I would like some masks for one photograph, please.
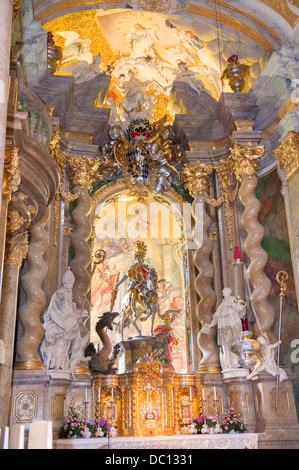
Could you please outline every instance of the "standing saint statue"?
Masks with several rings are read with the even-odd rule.
[[[134,244],[135,247],[134,262],[129,268],[127,272],[115,286],[116,290],[126,280],[128,279],[127,291],[122,301],[121,314],[121,319],[118,325],[122,341],[124,338],[124,329],[132,323],[140,337],[142,335],[141,331],[136,321],[146,321],[151,315],[151,327],[150,334],[153,335],[153,327],[155,315],[159,310],[158,283],[158,277],[155,269],[144,262],[147,250],[146,243],[137,240]]]
[[[74,371],[75,368],[80,361],[84,360],[83,353],[89,339],[89,335],[83,338],[81,337],[80,326],[82,322],[81,311],[78,309],[73,301],[73,296],[72,291],[75,280],[74,275],[69,266],[67,271],[62,278],[62,287],[53,294],[46,312],[45,313],[43,326],[45,330],[45,336],[41,345],[40,352],[47,369]]]
[[[218,333],[218,344],[220,348],[220,362],[222,370],[239,367],[238,360],[238,356],[230,350],[230,345],[242,335],[242,323],[241,318],[245,316],[246,308],[245,302],[241,299],[237,299],[235,296],[231,295],[231,288],[224,288],[222,292],[223,296],[223,300],[214,314],[212,323],[203,325],[202,332],[203,334],[207,334],[210,328],[217,325]]]

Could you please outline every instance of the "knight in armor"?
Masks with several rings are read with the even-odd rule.
[[[159,311],[158,288],[158,278],[156,270],[144,262],[147,248],[144,242],[138,241],[134,243],[135,249],[134,262],[129,268],[127,272],[115,286],[116,290],[123,282],[128,279],[128,284],[127,291],[122,303],[122,318],[119,325],[122,338],[123,340],[123,329],[132,322],[137,331],[139,336],[142,336],[140,328],[136,324],[136,320],[145,321],[151,314],[152,318],[151,334],[153,334],[153,322],[155,314]]]

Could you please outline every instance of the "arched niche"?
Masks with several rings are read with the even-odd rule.
[[[95,324],[101,314],[110,310],[111,293],[118,273],[122,277],[133,261],[134,250],[133,243],[138,239],[144,240],[148,247],[146,262],[156,268],[159,278],[160,305],[162,314],[168,309],[178,310],[173,326],[173,331],[180,341],[173,349],[173,365],[177,373],[196,372],[199,359],[196,339],[198,331],[198,324],[195,313],[197,300],[193,287],[194,281],[194,267],[192,257],[194,247],[188,248],[188,237],[192,223],[191,206],[172,188],[162,196],[149,192],[141,195],[128,188],[122,179],[113,184],[104,186],[92,196],[92,221],[94,233],[94,241],[92,250],[93,262],[95,253],[99,248],[106,252],[105,260],[95,268],[91,281],[91,341],[102,347],[102,343],[95,330]],[[113,309],[120,312],[122,299],[126,291],[126,281],[120,288]],[[147,322],[139,323],[144,335],[149,335],[150,318]],[[119,334],[115,332],[108,332],[114,344],[119,341]],[[135,329],[127,328],[125,332],[125,339],[136,334]],[[159,318],[155,318],[155,327],[164,322]]]

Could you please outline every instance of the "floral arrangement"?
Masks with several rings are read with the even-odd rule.
[[[246,425],[245,427],[244,420],[237,416],[234,406],[231,404],[228,409],[225,413],[221,422],[220,425],[223,433],[235,432],[239,433],[243,433],[247,432]]]
[[[197,431],[201,431],[205,423],[210,428],[215,427],[217,423],[217,418],[215,417],[209,416],[205,418],[202,414],[202,416],[193,419],[192,424],[193,422],[193,428],[194,426]]]
[[[86,435],[90,436],[95,427],[95,423],[94,419],[86,421],[85,419],[80,418],[78,413],[71,404],[69,412],[64,424],[60,430],[59,435],[60,438],[79,437],[85,437]]]
[[[105,418],[101,418],[98,422],[97,424],[98,424],[96,431],[96,437],[104,437],[106,436],[108,432],[109,432],[114,429],[113,428],[112,424],[107,421],[106,420]]]

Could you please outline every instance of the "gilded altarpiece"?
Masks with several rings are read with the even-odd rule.
[[[101,375],[94,375],[94,398],[95,408],[94,412],[96,419],[105,418],[115,426],[119,436],[151,436],[180,434],[188,431],[188,425],[193,416],[202,414],[202,385],[200,376],[177,374],[168,367],[162,365],[157,354],[149,350],[144,353],[140,353],[139,358],[130,372],[113,376]]]

